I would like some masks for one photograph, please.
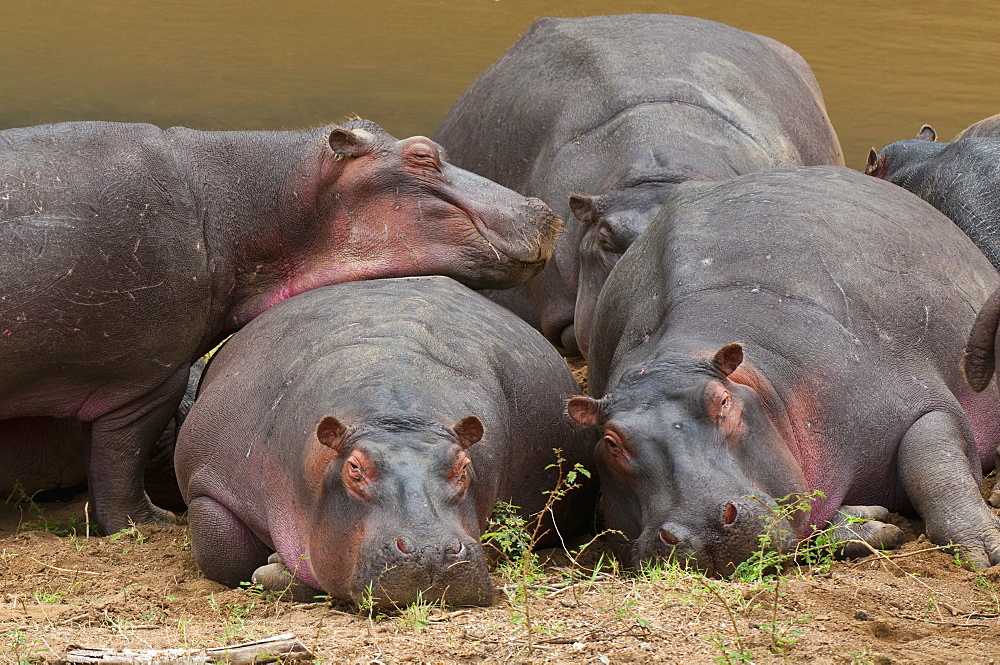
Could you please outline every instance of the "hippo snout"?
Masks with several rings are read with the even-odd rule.
[[[354,597],[360,600],[370,592],[373,601],[380,607],[400,607],[416,602],[437,602],[442,600],[453,605],[488,605],[493,603],[494,589],[489,576],[486,559],[480,543],[466,535],[449,535],[431,539],[406,534],[388,538],[379,546],[369,549],[370,555],[360,561],[354,585]]]
[[[711,575],[730,575],[743,562],[763,548],[770,551],[788,551],[794,547],[796,541],[791,524],[777,509],[773,502],[748,497],[737,500],[722,501],[714,510],[706,511],[707,517],[693,524],[679,518],[667,519],[646,533],[636,542],[633,559],[637,568],[652,560],[669,560],[700,569]]]

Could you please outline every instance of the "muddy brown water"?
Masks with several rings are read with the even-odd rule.
[[[337,121],[352,113],[373,119],[397,135],[431,134],[457,96],[538,17],[640,12],[676,13],[708,18],[776,38],[800,52],[816,71],[849,166],[861,168],[868,148],[915,135],[922,123],[932,123],[944,139],[980,118],[1000,112],[1000,11],[995,0],[967,0],[961,3],[897,2],[683,1],[403,0],[358,2],[246,1],[131,3],[94,0],[88,2],[3,3],[0,13],[0,128],[82,119],[152,122],[160,126],[183,125],[201,129],[291,129]]]

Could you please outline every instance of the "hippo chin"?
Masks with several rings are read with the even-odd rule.
[[[38,416],[87,423],[80,432],[36,452],[85,458],[95,520],[108,532],[164,517],[144,491],[143,474],[152,450],[183,397],[192,362],[270,306],[312,288],[347,281],[411,275],[446,274],[477,288],[506,288],[525,281],[540,270],[550,255],[561,222],[545,205],[446,163],[439,145],[423,136],[397,140],[373,123],[358,119],[334,127],[282,132],[208,132],[137,124],[81,122],[0,131],[0,363],[6,369],[0,382],[0,421],[16,419],[14,444],[34,453],[30,443],[47,424],[26,420]],[[25,485],[44,486],[48,463],[19,463]]]
[[[924,520],[927,536],[934,544],[954,545],[969,564],[982,568],[1000,563],[1000,522],[979,495],[983,472],[993,469],[999,437],[1000,400],[994,391],[972,392],[959,371],[959,356],[977,310],[990,310],[970,347],[979,359],[992,350],[1000,306],[986,298],[1000,283],[996,270],[968,238],[936,209],[900,188],[841,167],[782,168],[718,183],[683,183],[612,271],[598,301],[589,362],[588,392],[567,402],[568,416],[603,435],[595,450],[606,525],[625,534],[617,549],[631,563],[673,556],[720,573],[730,571],[756,551],[769,523],[777,525],[776,550],[825,528],[834,542],[866,548],[890,546],[901,541],[901,531],[887,522],[887,510],[914,511]],[[778,504],[809,497],[809,511],[793,511],[785,525]],[[967,360],[967,372],[982,388],[994,370]],[[871,520],[857,525],[852,516]]]
[[[495,595],[480,540],[497,500],[518,506],[522,516],[533,521],[545,506],[545,492],[557,483],[556,448],[566,460],[564,468],[590,463],[592,436],[563,419],[563,400],[579,389],[565,362],[537,331],[502,307],[445,277],[362,281],[316,289],[274,306],[230,339],[208,365],[199,397],[181,429],[176,454],[177,476],[187,502],[195,560],[207,577],[232,586],[251,579],[267,588],[303,597],[319,593],[380,607],[441,600],[456,605],[490,605]],[[593,518],[594,489],[580,489],[555,505],[552,515],[566,541],[588,528]],[[555,544],[556,531],[550,528],[547,542]]]
[[[631,14],[574,18],[541,18],[460,96],[434,135],[456,164],[549,204],[566,222],[566,231],[557,239],[554,256],[543,271],[514,293],[488,294],[539,328],[548,340],[571,356],[586,348],[592,305],[601,288],[577,281],[582,267],[577,259],[579,244],[600,243],[606,260],[615,261],[625,247],[607,241],[645,228],[678,183],[690,180],[717,180],[785,165],[844,164],[839,141],[828,118],[816,79],[806,62],[792,49],[774,40],[708,20],[684,16]]]

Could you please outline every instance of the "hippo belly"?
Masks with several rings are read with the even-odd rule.
[[[790,547],[817,528],[831,528],[836,538],[865,540],[878,548],[899,540],[901,533],[884,522],[887,509],[914,509],[923,519],[932,542],[956,545],[971,564],[985,567],[1000,562],[1000,525],[978,494],[983,470],[993,466],[1000,401],[992,391],[973,398],[958,369],[964,339],[975,315],[1000,278],[968,238],[935,209],[901,189],[840,167],[782,168],[718,183],[685,183],[615,267],[599,300],[588,377],[591,396],[571,399],[567,410],[576,421],[604,432],[595,452],[607,525],[626,534],[617,550],[632,564],[659,557],[689,558],[710,571],[727,572],[759,548],[762,523],[776,524],[775,548]],[[780,515],[780,505],[820,490],[823,498],[812,496],[811,511]],[[874,522],[852,527],[847,516],[876,517]]]
[[[546,338],[572,356],[586,346],[591,311],[609,267],[585,279],[577,251],[582,241],[596,265],[612,263],[650,221],[676,184],[687,180],[717,180],[785,165],[843,164],[843,157],[814,76],[805,61],[790,48],[771,39],[711,21],[683,16],[635,14],[564,19],[542,18],[462,94],[435,134],[456,164],[548,203],[566,221],[566,230],[557,241],[553,259],[542,273],[512,294],[499,294],[497,301],[538,324]],[[578,293],[586,300],[582,310],[577,306]]]
[[[175,455],[178,478],[188,506],[195,559],[208,577],[233,586],[250,579],[359,601],[370,589],[382,605],[442,599],[455,604],[490,604],[494,593],[479,540],[497,500],[519,506],[524,516],[537,514],[557,479],[555,449],[560,449],[567,465],[589,462],[589,433],[562,419],[563,400],[579,388],[561,357],[535,330],[503,308],[445,277],[367,281],[328,287],[298,295],[265,312],[227,342],[208,366],[199,396],[181,430]],[[554,507],[564,539],[588,527],[593,516],[592,493],[579,491]]]

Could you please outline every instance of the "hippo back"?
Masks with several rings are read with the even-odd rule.
[[[994,269],[959,230],[932,207],[899,189],[841,167],[785,168],[714,184],[690,183],[678,188],[649,228],[616,265],[599,300],[596,319],[601,321],[589,365],[588,388],[595,397],[610,391],[635,358],[653,353],[666,337],[688,330],[712,330],[713,342],[754,341],[759,348],[754,358],[771,358],[775,364],[807,362],[822,377],[848,371],[866,377],[855,387],[839,387],[848,392],[879,384],[905,402],[907,391],[892,378],[901,375],[926,375],[928,362],[960,398],[968,394],[958,370],[959,355],[976,312],[1000,281]]]
[[[545,499],[541,492],[554,484],[552,448],[562,448],[568,464],[588,463],[587,434],[561,419],[562,399],[579,388],[564,362],[536,331],[501,307],[446,277],[362,281],[317,289],[282,302],[255,319],[221,349],[207,368],[199,397],[184,426],[176,458],[178,477],[186,499],[208,492],[225,497],[223,502],[232,506],[282,505],[281,494],[297,503],[306,502],[309,491],[299,480],[308,461],[303,448],[306,436],[327,413],[346,423],[356,423],[376,415],[404,414],[449,425],[472,413],[484,424],[483,440],[468,450],[477,472],[481,529],[497,500],[509,501],[529,512],[540,510]],[[302,524],[308,514],[291,516],[281,509],[273,515],[249,515],[248,524],[267,543],[266,534],[291,528],[285,519]],[[269,499],[261,496],[260,486],[233,481],[257,476],[262,471],[279,481]],[[580,515],[576,524],[589,523],[590,515]]]
[[[844,163],[842,153],[813,74],[799,55],[776,41],[711,21],[683,16],[636,14],[565,19],[542,18],[462,94],[435,134],[455,163],[549,204],[568,224],[547,267],[524,287],[490,296],[533,322],[536,314],[545,337],[571,354],[579,350],[573,329],[578,287],[580,230],[569,202],[570,194],[602,196],[612,191],[625,191],[623,211],[639,231],[646,226],[672,185],[689,179],[716,180],[784,165]]]
[[[875,174],[916,194],[948,216],[964,231],[990,260],[994,267],[1000,270],[1000,138],[973,136],[950,143],[929,142],[917,139],[897,142],[887,146],[878,153],[874,168]]]

